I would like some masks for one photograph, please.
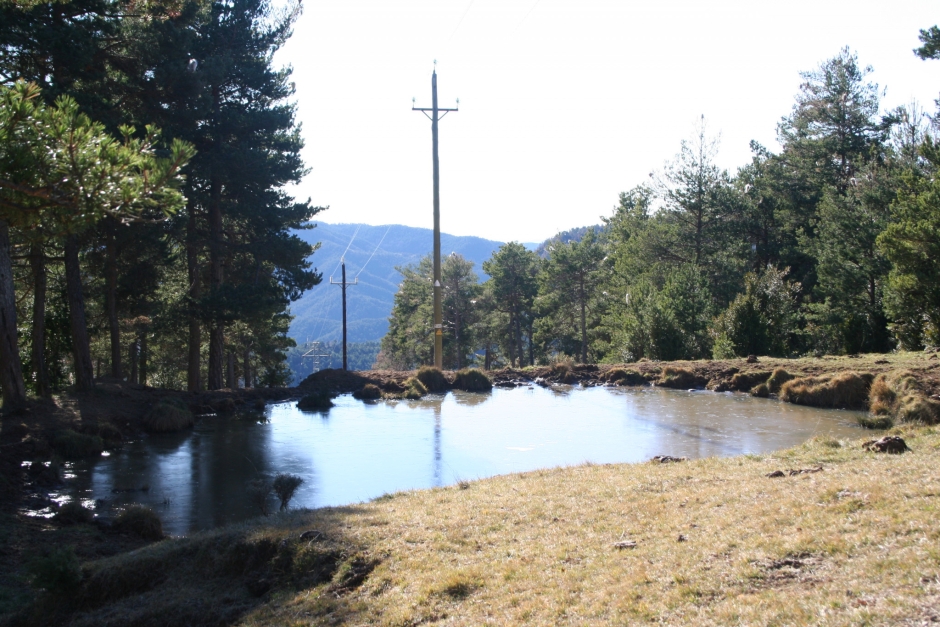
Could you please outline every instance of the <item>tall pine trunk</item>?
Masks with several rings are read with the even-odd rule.
[[[106,227],[107,231],[106,238],[106,266],[105,270],[106,286],[106,308],[109,328],[111,356],[111,375],[119,379],[122,378],[122,352],[119,321],[117,311],[117,247],[115,239],[115,225],[113,220],[108,220]]]
[[[187,229],[187,241],[186,246],[190,304],[188,315],[189,334],[188,343],[187,389],[191,392],[201,392],[201,333],[200,322],[195,310],[196,305],[201,297],[201,279],[198,264],[198,259],[195,208],[190,202]]]
[[[26,402],[26,393],[17,339],[16,307],[8,225],[5,220],[0,220],[0,381],[5,409],[14,408]]]
[[[222,220],[221,197],[221,183],[215,178],[211,185],[211,197],[209,205],[210,265],[210,272],[211,290],[216,294],[221,287],[223,282]],[[223,323],[217,319],[213,319],[210,327],[208,377],[208,388],[212,390],[221,389],[223,385],[224,340]]]
[[[250,361],[250,349],[246,346],[244,350],[243,359],[244,387],[247,389],[253,387],[252,382],[252,376]]]
[[[139,377],[138,382],[142,385],[147,385],[148,373],[148,341],[147,332],[145,331],[140,334],[139,345]]]
[[[229,351],[227,354],[226,386],[228,389],[234,389],[237,387],[235,377],[235,356],[233,352]]]
[[[37,243],[31,246],[29,256],[33,282],[33,291],[34,295],[32,313],[31,370],[35,377],[36,393],[42,397],[48,397],[51,392],[48,379],[48,375],[45,358],[46,336],[45,316],[47,283],[47,275],[44,251],[42,245]]]
[[[91,358],[81,279],[81,273],[78,254],[78,242],[75,235],[68,235],[65,244],[65,259],[66,287],[68,303],[76,385],[78,390],[84,392],[91,391],[94,387],[94,372]]]
[[[586,300],[584,280],[584,274],[582,273],[579,279],[580,310],[581,332],[581,364],[587,364],[587,344],[586,321]]]

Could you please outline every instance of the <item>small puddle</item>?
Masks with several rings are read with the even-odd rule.
[[[299,475],[305,480],[290,504],[295,507],[317,507],[355,503],[400,490],[434,487],[501,474],[584,463],[644,462],[656,455],[696,458],[770,452],[798,444],[815,435],[857,439],[864,432],[854,424],[859,412],[814,409],[740,394],[678,391],[649,388],[535,388],[497,389],[489,394],[459,392],[429,396],[419,401],[382,401],[365,403],[343,395],[329,412],[300,412],[292,402],[268,406],[263,420],[205,417],[185,433],[145,437],[106,457],[69,467],[65,491],[104,512],[115,504],[140,503],[154,508],[163,519],[165,532],[176,535],[238,521],[258,515],[245,490],[251,481],[283,472]]]

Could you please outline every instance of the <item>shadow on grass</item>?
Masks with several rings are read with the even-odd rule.
[[[43,592],[28,606],[1,622],[7,626],[46,625],[135,625],[139,626],[181,624],[230,626],[255,610],[266,613],[264,606],[274,597],[283,598],[310,589],[322,600],[307,610],[332,615],[331,620],[355,615],[355,609],[345,601],[348,594],[364,582],[378,562],[369,556],[368,549],[344,534],[350,519],[358,516],[359,507],[290,511],[271,517],[199,533],[190,537],[160,541],[139,550],[83,564],[81,582],[69,592]]]

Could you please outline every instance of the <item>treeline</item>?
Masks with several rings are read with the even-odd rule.
[[[300,4],[274,5],[265,0],[16,0],[0,0],[0,374],[5,406],[21,403],[29,393],[45,395],[70,384],[83,392],[93,388],[95,376],[108,375],[144,384],[193,390],[287,383],[291,374],[284,360],[289,346],[287,305],[322,279],[306,259],[315,249],[294,235],[320,209],[291,198],[283,189],[304,175],[289,70],[272,67],[272,56],[289,38]]]
[[[446,366],[457,368],[471,362],[482,366],[535,364],[566,356],[585,362],[726,358],[756,354],[780,356],[880,352],[940,345],[940,150],[929,118],[914,105],[882,113],[878,87],[867,79],[869,72],[847,48],[805,74],[793,110],[778,124],[779,154],[752,142],[752,160],[731,175],[714,164],[717,142],[707,134],[704,118],[694,138],[683,143],[677,156],[647,183],[624,192],[602,228],[547,242],[545,259],[516,242],[504,245],[482,267],[490,278],[481,285],[470,263],[455,255],[443,261]],[[379,359],[381,366],[410,367],[431,362],[431,265],[429,259],[401,270],[403,278]],[[921,32],[922,47],[914,52],[924,59],[940,59],[940,31],[935,27]]]
[[[321,369],[342,367],[342,357],[343,349],[341,341],[327,341],[316,343],[309,343],[290,349],[287,354],[287,363],[293,374],[293,384],[298,384],[307,376],[313,373],[315,364],[314,354],[321,355],[319,362]],[[347,364],[349,370],[370,370],[376,361],[380,348],[380,341],[367,341],[365,342],[351,342],[347,344]],[[311,352],[311,357],[302,357],[306,352]]]

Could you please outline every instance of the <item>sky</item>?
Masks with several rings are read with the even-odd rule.
[[[330,210],[316,216],[324,221],[432,227],[431,122],[411,106],[431,107],[431,74],[436,62],[440,107],[460,107],[440,121],[441,231],[504,241],[538,242],[568,228],[592,224],[611,214],[620,193],[648,180],[679,152],[681,140],[690,138],[704,115],[709,133],[721,136],[717,163],[732,172],[750,160],[749,141],[755,140],[775,151],[777,122],[791,112],[804,70],[809,72],[847,46],[874,69],[868,79],[883,88],[882,110],[914,102],[933,113],[940,88],[940,61],[924,61],[913,55],[920,29],[939,23],[936,0],[847,1],[567,0],[307,0],[292,37],[275,58],[275,64],[291,65],[309,175],[292,192]]]

